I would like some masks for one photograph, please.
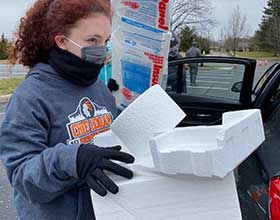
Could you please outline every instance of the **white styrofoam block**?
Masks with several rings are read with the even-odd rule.
[[[125,109],[116,119],[111,126],[112,131],[118,138],[136,158],[138,161],[148,156],[151,156],[150,152],[149,141],[150,139],[155,133],[162,132],[175,128],[178,123],[185,117],[185,114],[177,105],[158,84],[147,90]]]
[[[100,147],[106,147],[111,146],[122,145],[122,143],[114,133],[110,130],[107,131],[99,134],[94,137],[94,144]]]
[[[246,111],[229,112],[224,114],[223,119],[223,124],[219,126],[205,126],[197,127],[177,128],[171,131],[166,132],[151,139],[150,144],[152,156],[155,168],[160,171],[167,174],[186,173],[201,176],[215,176],[223,178],[233,170],[255,150],[258,148],[265,138],[261,114],[259,110],[244,110]]]
[[[197,177],[192,175],[181,175],[167,176],[144,171],[135,173],[135,177],[130,180],[113,179],[119,186],[119,192],[117,195],[109,194],[105,197],[101,197],[92,191],[92,200],[97,220],[117,220],[121,219],[130,220],[184,220],[188,219],[197,220],[205,219],[210,220],[241,220],[240,210],[233,173],[232,173],[222,180],[213,178],[213,179]]]

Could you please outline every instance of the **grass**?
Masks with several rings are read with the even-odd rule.
[[[278,57],[274,56],[275,55],[271,52],[264,52],[256,51],[254,52],[236,52],[236,57],[250,58],[258,60],[280,60],[280,59],[279,55]]]
[[[0,79],[0,95],[5,95],[12,94],[20,83],[24,78],[22,77],[17,77],[19,78],[14,78]]]
[[[9,64],[9,61],[7,60],[0,60],[0,64]]]

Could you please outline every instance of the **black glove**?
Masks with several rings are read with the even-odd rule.
[[[111,78],[110,78],[108,82],[107,86],[111,92],[113,91],[117,91],[119,89],[119,85],[117,84],[116,80],[115,80]]]
[[[118,191],[118,186],[102,171],[104,170],[109,171],[125,178],[130,179],[134,176],[132,171],[117,164],[110,160],[115,160],[120,161],[126,163],[133,163],[135,159],[132,155],[120,151],[121,147],[119,146],[107,148],[104,148],[89,144],[80,146],[77,156],[77,173],[79,178],[86,180],[89,187],[95,191],[98,195],[104,196],[107,194],[107,190],[115,195]]]

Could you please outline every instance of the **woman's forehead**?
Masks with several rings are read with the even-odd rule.
[[[93,14],[92,16],[85,18],[79,20],[76,25],[71,31],[74,34],[79,34],[80,36],[87,37],[106,38],[110,37],[111,35],[112,30],[111,21],[106,15],[102,14]]]

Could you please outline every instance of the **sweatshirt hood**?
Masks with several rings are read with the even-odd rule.
[[[27,74],[25,78],[26,79],[31,77],[44,76],[48,76],[53,77],[59,79],[61,78],[49,64],[43,63],[38,63],[32,68],[30,70]]]

